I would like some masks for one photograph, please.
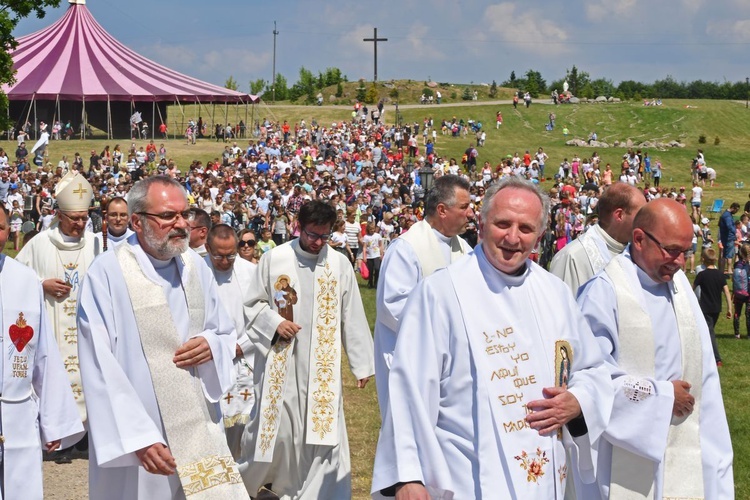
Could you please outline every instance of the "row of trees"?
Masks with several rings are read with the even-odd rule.
[[[520,78],[512,71],[508,80],[502,82],[502,86],[519,89],[523,92],[529,92],[533,98],[549,94],[556,89],[559,94],[563,92],[563,84],[567,80],[570,92],[577,97],[594,98],[601,95],[608,97],[612,96],[624,99],[659,98],[712,99],[745,100],[749,96],[750,88],[746,81],[732,82],[714,82],[699,80],[688,82],[677,82],[671,75],[650,84],[631,80],[622,81],[616,86],[612,80],[602,78],[592,79],[588,72],[579,70],[575,65],[567,71],[564,78],[547,83],[540,72],[530,69]]]
[[[309,102],[314,101],[316,96],[322,89],[337,84],[337,96],[340,97],[343,92],[342,83],[347,82],[347,76],[338,68],[334,67],[328,68],[323,72],[318,72],[317,76],[303,66],[300,68],[298,81],[290,87],[286,78],[280,73],[276,73],[276,83],[273,87],[270,81],[261,78],[249,82],[250,94],[256,95],[263,94],[266,100],[270,100],[275,89],[275,100],[288,100],[295,101],[303,97]],[[234,90],[238,90],[238,84],[231,75],[225,83],[225,87]]]

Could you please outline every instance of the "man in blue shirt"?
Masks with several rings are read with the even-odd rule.
[[[733,217],[738,211],[740,207],[739,203],[731,203],[730,208],[724,211],[720,217],[719,226],[720,249],[722,249],[722,257],[719,269],[723,272],[726,270],[732,271],[732,263],[735,253],[735,243],[736,239],[735,226]]]

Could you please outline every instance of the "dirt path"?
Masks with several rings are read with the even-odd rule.
[[[45,500],[83,500],[88,499],[88,459],[81,454],[75,453],[71,464],[57,464],[53,461],[45,461],[43,465],[44,477],[44,496]]]

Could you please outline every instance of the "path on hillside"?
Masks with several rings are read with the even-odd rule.
[[[398,104],[399,110],[408,109],[429,109],[474,106],[497,105],[508,105],[512,104],[512,100],[493,100],[489,101],[465,101],[437,104]],[[280,108],[291,109],[308,109],[312,108],[331,109],[352,109],[352,105],[337,105],[325,104],[321,106],[312,105],[284,104],[269,104],[263,101],[269,109]],[[539,104],[552,105],[551,99],[532,100],[532,105]],[[389,102],[386,106],[391,109],[395,109],[395,103]],[[519,107],[524,107],[523,103],[519,101]]]

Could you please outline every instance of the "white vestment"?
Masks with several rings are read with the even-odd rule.
[[[620,314],[613,282],[606,272],[602,272],[582,287],[578,297],[578,302],[595,335],[604,354],[612,362],[615,399],[610,421],[598,447],[597,485],[576,486],[577,492],[585,498],[609,498],[613,445],[641,457],[654,468],[654,499],[662,499],[664,461],[670,429],[673,423],[674,388],[671,381],[683,379],[682,351],[671,293],[685,293],[692,309],[702,348],[702,375],[703,381],[699,408],[700,442],[705,499],[733,499],[734,495],[732,462],[733,454],[719,380],[707,327],[699,305],[684,274],[679,270],[671,283],[656,283],[634,264],[627,251],[616,259],[642,290],[633,291],[652,324],[655,366],[653,377],[634,377],[616,367],[620,352],[620,333],[625,326],[624,320],[631,321],[635,315],[630,311]]]
[[[239,257],[236,258],[230,271],[220,271],[214,267],[210,256],[206,256],[204,260],[212,271],[217,282],[221,304],[232,319],[237,333],[237,343],[244,354],[234,359],[234,367],[236,382],[222,398],[221,407],[229,447],[235,459],[239,459],[242,435],[254,405],[253,367],[254,348],[247,331],[249,324],[244,303],[249,297],[252,284],[257,269],[257,265]]]
[[[396,345],[402,311],[410,294],[419,282],[431,273],[432,269],[441,269],[472,250],[460,236],[448,238],[430,227],[426,221],[419,221],[407,232],[389,245],[382,263],[376,295],[376,318],[374,334],[376,384],[382,419],[386,417],[388,396],[388,377],[394,350]],[[427,257],[434,262],[426,272],[422,261]],[[422,229],[420,241],[414,242],[413,237]]]
[[[0,308],[3,314],[0,335],[0,433],[4,440],[0,457],[1,473],[0,498],[42,500],[42,444],[62,438],[62,448],[74,445],[82,436],[84,430],[47,316],[42,292],[37,275],[29,268],[4,255],[0,255]]]
[[[596,274],[603,269],[612,258],[622,252],[626,246],[613,238],[608,234],[597,224],[590,228],[576,239],[572,241],[554,256],[550,264],[549,271],[564,281],[570,288],[575,297],[579,288]]]
[[[34,237],[17,255],[17,260],[33,269],[42,282],[53,277],[67,282],[73,287],[67,296],[59,298],[45,294],[47,313],[53,329],[62,360],[66,369],[82,420],[86,423],[86,410],[80,375],[77,344],[78,333],[76,322],[76,311],[81,283],[96,255],[92,233],[85,233],[82,238],[74,240],[62,234],[58,225]]]
[[[164,499],[185,498],[177,474],[166,476],[147,473],[134,452],[156,443],[168,445],[148,363],[146,359],[130,297],[116,253],[112,251],[102,254],[91,267],[82,287],[78,315],[80,333],[79,348],[84,388],[90,420],[89,495],[91,499]],[[140,267],[149,280],[162,285],[176,329],[184,341],[188,341],[190,321],[183,282],[185,267],[182,258],[192,258],[203,291],[205,307],[204,328],[200,335],[208,341],[213,359],[190,370],[196,381],[202,388],[213,424],[223,429],[218,400],[234,383],[232,365],[236,342],[236,335],[232,321],[220,306],[217,287],[212,274],[203,261],[196,253],[188,251],[182,256],[165,262],[150,258],[140,246],[134,234],[123,244],[131,246]]]
[[[521,277],[502,274],[489,264],[480,245],[467,257],[423,280],[412,294],[403,313],[390,378],[389,418],[385,420],[378,444],[373,477],[373,497],[379,497],[380,491],[400,482],[421,481],[433,499],[562,499],[569,474],[583,473],[588,480],[594,480],[588,444],[596,440],[606,425],[612,400],[610,379],[596,343],[565,285],[529,260]],[[543,398],[542,388],[555,386],[558,378],[567,382],[568,390],[578,399],[588,431],[573,441],[567,429],[544,438],[525,423],[526,403]],[[570,356],[557,368],[556,352],[564,345]],[[570,448],[573,459],[568,464],[564,447]]]
[[[117,246],[128,239],[128,238],[135,233],[129,228],[126,228],[126,232],[121,235],[117,236],[112,235],[108,230],[107,239],[107,250],[113,250]],[[95,246],[95,253],[98,254],[104,252],[103,243],[103,234],[100,232],[94,234]]]
[[[239,465],[249,492],[253,495],[262,486],[271,482],[273,491],[283,498],[308,499],[336,499],[351,498],[351,477],[349,451],[342,398],[338,397],[337,405],[338,433],[333,446],[308,443],[308,389],[311,377],[321,377],[315,367],[309,364],[314,342],[313,296],[318,284],[314,282],[316,267],[325,266],[327,259],[338,259],[339,276],[335,277],[340,288],[340,303],[335,305],[340,325],[341,342],[352,372],[358,381],[374,374],[372,338],[364,311],[355,275],[349,262],[344,256],[326,246],[321,250],[325,255],[310,254],[299,247],[298,239],[266,252],[261,259],[247,306],[252,323],[250,334],[256,349],[254,371],[256,405],[242,441],[243,456]],[[291,348],[291,359],[286,366],[286,379],[282,389],[283,402],[280,406],[277,435],[270,462],[261,462],[254,459],[260,434],[261,407],[270,385],[266,383],[266,367],[277,327],[284,319],[271,305],[278,295],[272,280],[272,269],[278,264],[274,261],[289,250],[288,245],[292,246],[294,256],[290,264],[299,281],[294,287],[297,295],[296,310],[302,312],[293,319],[301,327]],[[333,389],[341,395],[341,375],[333,374],[339,386]]]

